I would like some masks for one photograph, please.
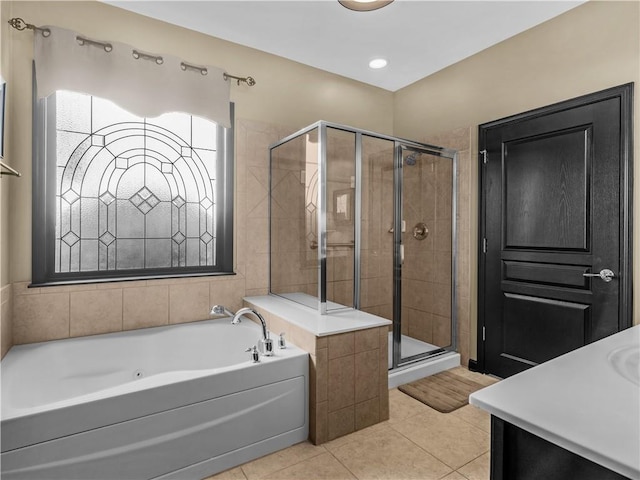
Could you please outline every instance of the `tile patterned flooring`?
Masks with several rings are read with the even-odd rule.
[[[304,442],[221,473],[204,480],[299,480],[387,479],[392,480],[489,480],[490,418],[487,413],[468,405],[448,414],[441,413],[393,388],[390,393],[390,419],[368,428],[317,446]],[[481,384],[489,385],[497,381],[493,378],[468,371],[460,366],[459,370]]]

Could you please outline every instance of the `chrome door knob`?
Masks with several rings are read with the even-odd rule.
[[[603,269],[598,273],[584,273],[583,276],[586,277],[598,277],[602,279],[603,281],[607,282],[611,282],[611,281],[615,276],[614,272],[612,270],[608,269]]]

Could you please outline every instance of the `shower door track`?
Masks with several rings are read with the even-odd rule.
[[[404,358],[402,362],[398,364],[398,366],[393,368],[399,368],[410,365],[427,360],[430,360],[452,352],[453,351],[445,348],[439,348],[439,349],[407,357]]]

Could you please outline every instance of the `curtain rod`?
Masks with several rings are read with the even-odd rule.
[[[17,17],[8,20],[9,25],[17,30],[22,31],[26,29],[41,33],[45,37],[50,37],[51,31],[47,28],[39,27],[26,22],[21,18]],[[106,52],[110,52],[113,48],[111,44],[107,42],[100,42],[88,39],[78,35],[76,38],[80,45],[85,45],[87,44],[103,48]],[[223,77],[225,81],[231,79],[236,80],[238,86],[242,81],[249,86],[253,86],[257,83],[254,78],[250,76],[244,77],[235,76],[227,73],[223,73]],[[159,65],[163,63],[163,56],[156,56],[143,53],[133,49],[132,55],[137,59],[141,58],[153,60]],[[180,65],[183,71],[190,70],[198,71],[203,75],[207,75],[207,68],[189,64],[182,61]]]
[[[18,177],[21,177],[21,174],[16,170],[12,168],[8,165],[1,161],[0,162],[0,169],[4,169],[5,170],[0,170],[0,176],[3,175],[10,175]]]

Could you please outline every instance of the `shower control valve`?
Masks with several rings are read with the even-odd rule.
[[[413,231],[413,237],[418,240],[424,240],[427,236],[429,232],[429,231],[426,224],[421,222],[419,222],[414,226]]]
[[[286,349],[285,333],[283,331],[279,336],[278,345],[279,349]]]

